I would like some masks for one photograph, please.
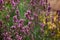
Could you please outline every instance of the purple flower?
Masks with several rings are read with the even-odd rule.
[[[23,24],[24,23],[24,19],[20,19],[19,22],[19,23]]]
[[[20,23],[19,23],[17,27],[22,28],[24,25]]]
[[[48,12],[50,12],[51,8],[49,4],[47,8]]]
[[[16,22],[14,23],[18,22],[18,19],[16,14],[14,17],[13,15],[13,22]]]
[[[28,16],[28,12],[27,14],[26,12],[24,16]]]
[[[13,7],[16,7],[17,5],[20,1],[21,0],[11,0],[11,3]]]
[[[45,24],[44,23],[40,23],[41,27],[44,28]]]
[[[12,38],[10,37],[5,38],[8,40],[12,40]]]
[[[46,0],[40,0],[39,4],[42,6],[44,6],[46,4],[45,1]]]
[[[25,29],[25,27],[22,27],[22,29],[20,31],[24,33],[25,34],[26,34]]]
[[[25,34],[29,34],[29,32],[30,28],[28,26],[24,26],[24,28],[23,26],[21,32],[23,32]]]
[[[34,0],[31,0],[30,2],[32,6],[35,6],[35,4]]]
[[[30,19],[30,15],[27,13],[25,13],[26,18],[29,19]]]
[[[12,29],[16,29],[16,26],[11,26]]]
[[[16,14],[19,18],[20,15],[19,11],[20,10],[16,9]]]
[[[4,36],[5,37],[9,36],[8,32],[5,32],[1,34]]]
[[[12,38],[10,37],[4,37],[3,40],[12,40]]]
[[[22,40],[22,36],[18,35],[16,35],[16,40]]]
[[[0,0],[0,11],[2,11],[3,10],[5,6],[4,5],[3,6],[4,2],[3,0]]]
[[[27,10],[28,15],[31,15],[31,11],[29,10]]]
[[[26,14],[25,12],[25,17],[27,15],[31,15],[32,14],[31,10],[27,10]]]
[[[0,0],[0,4],[3,4],[5,2],[2,0]]]
[[[26,18],[29,20],[34,20],[34,17],[31,16],[31,13],[25,13]]]
[[[4,32],[3,34],[2,32],[3,40],[12,40],[10,33],[11,32]]]
[[[13,1],[15,0],[11,0],[11,3],[14,8],[16,5],[17,4]]]
[[[29,28],[30,27],[31,27],[32,22],[30,20],[28,23]]]

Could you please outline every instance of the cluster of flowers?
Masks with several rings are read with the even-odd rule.
[[[18,5],[20,4],[20,0],[10,0],[10,2],[12,6],[12,11],[6,15],[6,17],[4,17],[6,19],[6,21],[2,19],[0,20],[0,28],[1,30],[0,31],[1,32],[0,38],[1,40],[25,40],[26,36],[30,37],[30,39],[27,40],[40,40],[41,39],[41,40],[48,40],[49,38],[50,40],[56,40],[56,39],[59,40],[59,37],[60,37],[60,31],[59,31],[60,21],[59,21],[60,13],[57,14],[56,12],[53,12],[50,10],[51,8],[50,8],[50,5],[47,3],[47,0],[30,0],[30,3],[29,6],[31,6],[31,8],[27,10],[27,12],[24,15],[25,18],[21,18],[19,9],[18,9]],[[35,36],[36,36],[35,34],[37,33],[34,33],[34,28],[37,28],[38,27],[37,32],[38,32],[38,35],[37,35],[38,37],[36,38]],[[0,0],[0,4],[1,5],[0,8],[4,5],[4,0]],[[11,17],[12,17],[12,21],[11,21]],[[11,26],[9,26],[12,23],[12,25]],[[11,12],[14,11],[14,13]],[[29,21],[26,23],[26,21]],[[12,13],[12,15],[11,14]],[[37,39],[37,38],[39,38]],[[2,5],[3,4],[3,5]],[[14,15],[13,14],[14,14]],[[13,15],[13,16],[12,15]],[[39,27],[38,27],[39,26]]]

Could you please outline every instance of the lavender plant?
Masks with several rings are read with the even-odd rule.
[[[51,9],[50,4],[47,3],[47,0],[12,0],[6,1],[8,0],[4,1],[6,0],[0,0],[0,6],[1,4],[0,9],[0,40],[60,40],[60,33],[59,28],[60,24],[59,26],[60,22],[59,20],[58,22],[59,18],[59,12],[58,10],[58,15],[56,12],[52,13]]]

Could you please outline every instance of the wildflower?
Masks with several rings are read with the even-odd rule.
[[[23,24],[24,23],[24,19],[20,19],[19,22],[19,23]]]
[[[7,21],[9,21],[10,15],[7,15],[6,18]]]
[[[18,9],[16,9],[16,12],[15,12],[18,17],[20,16],[20,14]]]
[[[25,13],[26,18],[30,20],[34,20],[34,17],[31,16],[31,11],[29,10],[27,10],[27,13]]]
[[[40,0],[39,4],[42,6],[44,6],[46,4],[44,0]]]
[[[0,0],[0,4],[3,4],[5,2],[2,0]]]
[[[49,4],[47,8],[48,12],[50,12],[51,8]]]
[[[19,23],[17,27],[21,28],[25,25]]]
[[[12,29],[16,29],[16,26],[11,26]]]
[[[16,35],[16,40],[22,40],[22,36],[18,35]]]
[[[31,0],[30,2],[32,6],[35,6],[36,2],[35,1],[37,0]]]
[[[45,24],[44,23],[40,23],[41,27],[44,28]]]
[[[30,30],[29,26],[25,26],[21,28],[23,29],[19,30],[25,34],[29,34],[29,30]]]
[[[20,1],[18,0],[11,0],[11,3],[13,7],[16,7],[17,5]]]
[[[13,1],[15,0],[11,0],[11,3],[14,8],[16,5],[17,4]]]
[[[13,15],[13,22],[16,22],[14,23],[18,22],[18,19],[16,14],[14,17]]]
[[[30,27],[32,26],[32,22],[30,20],[28,23],[29,28]]]
[[[3,34],[2,32],[3,39],[6,40],[12,40],[11,36],[9,32],[4,32]]]
[[[2,4],[4,4],[4,0],[0,0],[0,11],[4,9],[5,6]]]
[[[25,13],[26,18],[29,19],[31,18],[29,14],[27,13]]]
[[[12,38],[11,37],[7,37],[7,38],[4,39],[6,40],[12,40]]]
[[[31,10],[27,10],[27,12],[30,16],[31,14]]]

